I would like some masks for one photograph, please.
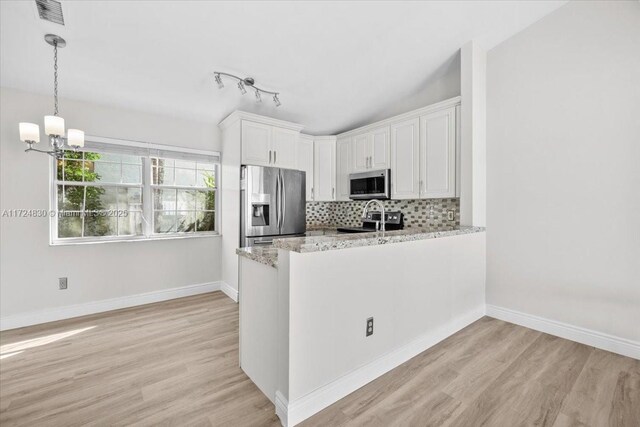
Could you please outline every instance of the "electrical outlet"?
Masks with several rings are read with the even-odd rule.
[[[367,319],[366,326],[366,335],[367,337],[373,334],[373,317],[371,317]]]
[[[62,290],[66,290],[68,286],[68,284],[67,277],[61,277],[63,278],[59,278],[59,289]]]
[[[455,218],[455,212],[454,210],[451,210],[447,211],[447,219],[451,221],[453,221]]]

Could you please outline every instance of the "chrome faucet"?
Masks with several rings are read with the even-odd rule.
[[[382,202],[376,199],[370,199],[365,205],[363,209],[362,217],[363,219],[367,219],[368,208],[371,203],[375,202],[380,207],[381,211],[381,221],[376,221],[376,231],[380,230],[384,232],[385,230],[385,210],[384,206]]]

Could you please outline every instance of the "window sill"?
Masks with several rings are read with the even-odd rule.
[[[103,239],[90,240],[84,239],[79,239],[59,240],[50,242],[49,246],[62,246],[85,245],[99,244],[118,243],[146,242],[153,241],[176,240],[209,238],[222,237],[219,233],[216,232],[212,233],[208,233],[189,235],[176,234],[163,236],[141,237],[125,238]]]

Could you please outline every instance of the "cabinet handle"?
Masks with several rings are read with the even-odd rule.
[[[335,196],[335,188],[332,188],[332,198],[336,197]]]
[[[275,151],[274,149],[274,164],[277,163],[276,157],[277,153],[276,149]]]
[[[314,187],[311,187],[311,199],[314,200],[315,198]]]
[[[269,150],[269,164],[273,163],[272,162],[272,152],[273,151]]]

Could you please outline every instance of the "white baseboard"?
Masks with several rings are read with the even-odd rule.
[[[238,301],[238,290],[237,290],[229,285],[228,283],[224,282],[220,282],[220,289],[230,298],[237,303]]]
[[[486,309],[486,314],[491,317],[563,338],[640,360],[640,343],[638,342],[618,337],[560,322],[525,313],[487,304]]]
[[[283,426],[288,427],[294,426],[396,367],[452,335],[485,315],[485,309],[483,305],[451,321],[446,325],[428,333],[405,345],[371,362],[344,376],[337,379],[290,403],[277,390],[276,395],[276,413],[279,417]]]
[[[287,410],[288,406],[288,402],[286,398],[278,391],[276,391],[275,396],[275,410],[276,414],[280,419],[282,425],[286,427],[288,426]]]
[[[198,284],[134,295],[55,308],[42,310],[9,316],[0,317],[0,330],[6,330],[77,317],[141,305],[189,296],[221,290],[221,282],[210,282],[208,283]]]

